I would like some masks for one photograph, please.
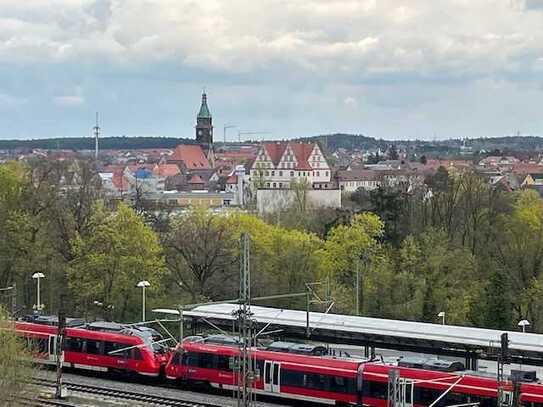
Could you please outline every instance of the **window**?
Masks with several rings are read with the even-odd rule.
[[[318,177],[320,177],[320,173],[318,170],[316,173],[317,178]]]
[[[274,182],[273,184],[273,188],[276,188],[276,183]]]
[[[325,176],[329,176],[329,172],[327,170],[325,173]]]
[[[271,171],[271,176],[275,176],[275,171]]]
[[[71,352],[83,352],[83,348],[84,340],[80,338],[71,337],[67,337],[65,343],[65,350]]]
[[[86,353],[91,354],[97,355],[101,354],[101,342],[99,341],[90,340],[86,340]]]
[[[363,394],[368,397],[374,398],[385,399],[387,398],[388,384],[389,383],[371,381],[365,380],[363,383]]]
[[[130,354],[130,350],[128,349],[124,349],[130,347],[130,345],[122,344],[123,343],[108,342],[104,342],[104,354],[108,356],[115,357],[124,358],[128,358]]]
[[[290,176],[293,177],[294,177],[294,171],[290,171]]]
[[[265,175],[268,176],[269,176],[269,171],[265,171]]]
[[[266,184],[266,188],[270,188],[270,184],[268,181]]]
[[[283,176],[283,171],[279,171],[279,176]]]
[[[172,365],[177,366],[181,365],[181,362],[182,356],[181,352],[176,352],[173,356],[171,362]]]
[[[283,183],[279,183],[279,188],[282,188],[283,187]]]

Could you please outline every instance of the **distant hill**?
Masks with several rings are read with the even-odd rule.
[[[373,150],[379,148],[384,151],[392,144],[409,146],[410,151],[438,156],[443,156],[458,153],[462,145],[471,146],[474,151],[486,150],[487,152],[498,150],[503,153],[512,152],[532,152],[543,151],[543,137],[527,136],[516,136],[489,138],[477,138],[464,140],[460,139],[452,139],[431,141],[415,140],[411,141],[403,140],[397,140],[393,141],[374,138],[362,135],[339,133],[294,139],[294,141],[318,142],[329,152],[334,152],[341,148],[347,150]],[[67,150],[94,150],[94,139],[90,137],[78,138],[66,137],[60,138],[21,140],[0,140],[0,150],[28,150],[36,148],[50,150],[60,149]],[[191,144],[196,143],[194,139],[166,137],[105,137],[100,139],[100,149],[134,149],[173,148],[180,144]]]
[[[323,147],[329,151],[335,151],[341,148],[348,150],[361,149],[363,150],[380,148],[384,150],[386,146],[391,144],[391,141],[380,140],[362,135],[358,135],[341,133],[337,133],[333,134],[323,135],[296,139],[295,141],[304,141],[319,142]]]
[[[0,140],[0,150],[32,149],[36,148],[50,150],[60,149],[67,150],[90,150],[94,149],[94,139],[89,137],[71,138],[55,138],[43,139],[21,140]],[[109,137],[99,138],[100,149],[140,149],[163,148],[173,148],[180,144],[189,144],[194,143],[194,140],[181,138],[157,137],[129,137],[124,136],[120,137]]]

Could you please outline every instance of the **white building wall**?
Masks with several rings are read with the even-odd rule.
[[[294,203],[296,195],[296,191],[285,189],[281,190],[267,189],[259,189],[256,194],[257,202],[257,207],[259,214],[267,213],[271,213],[289,208]],[[339,189],[329,190],[310,190],[312,189],[306,191],[307,206],[314,208],[341,208],[341,192]]]

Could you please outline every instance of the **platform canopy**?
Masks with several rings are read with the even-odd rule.
[[[514,361],[543,365],[543,335],[538,334],[468,327],[366,317],[314,312],[303,311],[257,306],[251,306],[253,317],[259,325],[270,324],[274,327],[283,329],[284,336],[297,337],[307,336],[308,320],[310,339],[331,342],[367,346],[460,356],[471,355],[476,358],[495,359],[501,347],[500,335],[506,331],[509,337],[509,348]],[[233,312],[240,306],[236,304],[214,304],[200,306],[184,312],[184,316],[196,321],[202,318],[223,326],[231,326],[234,318]]]

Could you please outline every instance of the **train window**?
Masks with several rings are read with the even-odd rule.
[[[387,383],[365,380],[364,379],[363,386],[363,394],[368,397],[374,398],[385,399],[387,398],[388,389],[388,385]]]
[[[413,394],[413,384],[412,382],[409,382],[405,383],[405,403],[410,404],[414,403],[413,402],[412,398]]]
[[[444,402],[441,404],[445,406],[452,405],[463,404],[468,402],[468,396],[463,394],[453,392],[449,392],[440,402]]]
[[[217,367],[219,370],[223,370],[228,371],[232,370],[230,366],[230,359],[228,356],[218,355],[217,358]]]
[[[131,355],[133,360],[143,360],[142,354],[140,349],[138,348],[132,348],[131,351]]]
[[[265,383],[270,383],[271,381],[271,373],[270,375],[271,366],[272,366],[270,362],[269,364],[268,362],[267,367],[265,370]]]
[[[183,356],[184,365],[198,367],[199,365],[199,354],[197,353],[185,353]]]
[[[327,377],[324,375],[310,373],[306,373],[308,374],[305,374],[305,383],[304,387],[317,390],[327,390]]]
[[[66,351],[75,352],[83,352],[83,349],[84,341],[82,338],[72,337],[67,337],[65,343],[65,349]]]
[[[305,380],[304,373],[296,371],[284,369],[281,369],[281,384],[286,386],[299,387],[304,387]],[[269,372],[266,373],[269,375]]]
[[[329,376],[329,391],[334,392],[341,393],[356,394],[356,383],[354,378],[348,378],[337,376]]]
[[[198,366],[202,368],[211,369],[215,367],[214,359],[215,359],[214,355],[205,353],[200,353],[199,355]]]
[[[115,357],[124,358],[128,358],[130,353],[130,349],[125,349],[130,346],[129,345],[120,343],[110,342],[104,342],[104,354],[108,356]]]
[[[276,365],[274,369],[273,370],[273,383],[274,385],[278,385],[279,383],[279,370]]]
[[[90,354],[94,354],[96,355],[101,354],[101,345],[100,341],[88,340],[86,340],[86,353]]]
[[[171,363],[171,364],[175,366],[176,365],[181,365],[182,354],[179,352],[175,352],[175,353],[172,358]]]
[[[415,385],[414,392],[414,403],[417,404],[430,405],[440,396],[441,392],[437,390],[416,386]]]

